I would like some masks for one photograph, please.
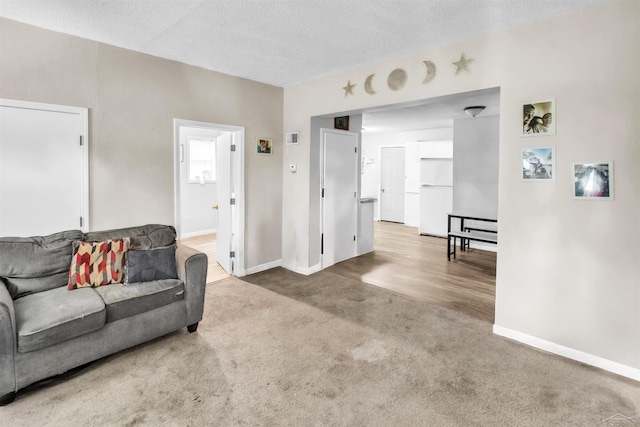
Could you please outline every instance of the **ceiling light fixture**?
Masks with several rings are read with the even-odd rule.
[[[464,112],[468,114],[469,116],[474,117],[476,116],[483,111],[486,107],[484,106],[472,106],[464,108]]]

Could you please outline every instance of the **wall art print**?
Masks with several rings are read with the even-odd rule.
[[[257,154],[266,155],[271,155],[272,153],[272,139],[268,138],[265,138],[259,137],[255,139],[257,140],[256,151]]]
[[[555,122],[556,124],[555,107],[555,99],[544,99],[546,100],[530,101],[522,104],[523,119],[522,136],[533,136],[554,135],[556,131]]]
[[[521,149],[522,175],[522,180],[529,181],[550,181],[555,180],[555,175],[556,171],[555,164],[555,147],[526,147]]]
[[[614,196],[613,176],[614,177],[613,161],[602,161],[604,162],[584,163],[572,163],[573,186],[572,190],[574,199],[601,200],[612,200]]]

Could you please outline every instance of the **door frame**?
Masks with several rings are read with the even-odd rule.
[[[181,200],[180,189],[180,127],[198,127],[227,132],[239,133],[240,137],[234,140],[236,148],[235,153],[231,158],[231,163],[230,167],[231,175],[230,179],[233,197],[235,197],[235,204],[231,212],[231,221],[229,235],[234,236],[231,246],[235,252],[235,256],[233,264],[233,275],[240,277],[246,275],[244,238],[245,218],[244,172],[245,168],[245,128],[242,126],[228,125],[174,118],[174,214],[176,231],[179,239],[181,235],[180,224],[181,224],[180,205]]]
[[[324,242],[325,202],[322,194],[325,183],[325,146],[324,135],[327,133],[332,133],[346,135],[352,135],[359,136],[356,132],[327,128],[320,128],[320,192],[320,227],[321,246]],[[356,207],[355,212],[355,229],[356,241],[354,241],[354,257],[357,256],[357,242],[359,238],[360,212],[360,175],[360,153],[361,149],[359,140],[356,145],[358,152],[354,153],[355,171],[355,189],[356,193],[355,202]],[[321,249],[320,258],[320,270],[324,269],[330,266],[325,264],[324,254]]]
[[[383,145],[379,146],[379,152],[378,156],[379,160],[378,171],[378,190],[377,188],[378,195],[377,218],[382,221],[381,209],[382,205],[382,187],[381,189],[382,181],[382,155],[383,149],[388,148],[405,148],[405,169],[406,167],[406,144],[395,144],[393,145]],[[406,185],[405,187],[405,198],[406,196]],[[406,169],[405,172],[406,175]]]
[[[18,100],[4,98],[0,98],[0,106],[14,108],[47,111],[78,115],[80,120],[80,137],[82,137],[80,163],[81,193],[81,202],[80,200],[82,224],[78,227],[81,231],[86,232],[90,230],[89,175],[89,141],[88,118],[88,108],[35,102]]]

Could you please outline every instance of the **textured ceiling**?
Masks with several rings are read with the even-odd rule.
[[[437,46],[556,16],[611,0],[247,0],[0,0],[0,16],[45,28],[265,83],[283,87]]]

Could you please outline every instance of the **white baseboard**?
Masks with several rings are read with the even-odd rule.
[[[322,264],[317,264],[313,266],[306,268],[296,267],[284,264],[283,263],[282,267],[294,272],[298,274],[301,274],[307,276],[320,271],[322,270],[321,265]]]
[[[210,234],[213,234],[217,232],[217,229],[209,229],[207,230],[202,230],[194,232],[186,233],[181,233],[180,239],[185,238],[193,237]]]
[[[282,264],[281,259],[279,259],[274,261],[256,266],[247,268],[245,271],[245,274],[248,275],[257,273],[268,270],[274,268],[282,266]]]
[[[632,367],[571,348],[567,347],[500,326],[493,324],[493,331],[494,334],[514,340],[539,349],[574,360],[596,367],[603,369],[640,382],[640,370]]]

